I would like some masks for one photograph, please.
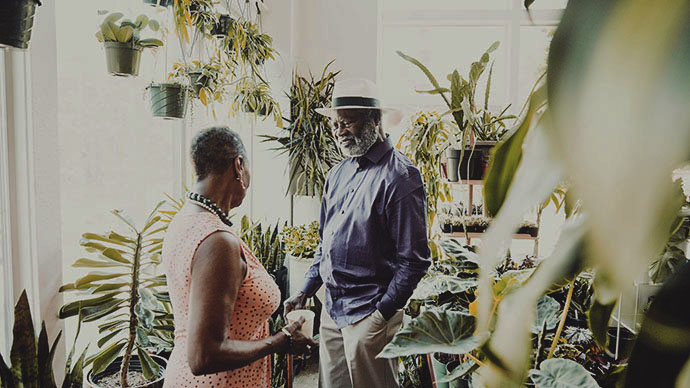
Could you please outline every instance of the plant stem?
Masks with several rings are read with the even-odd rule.
[[[484,367],[485,365],[484,363],[470,353],[465,353],[465,357],[466,356],[471,360],[477,364],[481,367]]]
[[[120,377],[120,383],[122,388],[127,388],[129,385],[127,379],[127,375],[136,337],[137,319],[135,309],[139,297],[138,293],[139,281],[140,260],[142,241],[142,236],[138,232],[136,248],[133,259],[132,270],[132,282],[130,291],[129,306],[129,334],[127,346],[125,352],[121,366]]]
[[[566,321],[568,312],[571,302],[574,289],[574,280],[569,284],[569,288],[564,307],[563,315],[560,322],[547,357],[549,360],[553,355],[555,351],[558,341],[559,340]]]

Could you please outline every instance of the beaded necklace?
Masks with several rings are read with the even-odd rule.
[[[204,196],[200,194],[193,192],[189,192],[187,196],[191,201],[209,211],[217,215],[223,223],[229,226],[233,225],[228,216],[213,202]]]

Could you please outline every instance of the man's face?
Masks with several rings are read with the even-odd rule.
[[[363,155],[368,151],[378,138],[376,123],[372,120],[368,118],[368,111],[364,109],[341,109],[336,111],[337,117],[332,120],[333,133],[342,152],[349,157],[358,157]]]

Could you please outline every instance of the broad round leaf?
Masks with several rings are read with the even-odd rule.
[[[530,370],[530,376],[533,382],[538,388],[599,388],[597,382],[585,368],[576,362],[571,360],[554,358],[543,361],[540,365],[540,370]]]
[[[413,320],[394,336],[392,340],[376,358],[391,358],[419,354],[424,354],[436,352],[459,354],[470,352],[479,346],[485,341],[486,337],[482,335],[474,335],[475,325],[474,316],[454,311],[428,310]]]
[[[540,332],[546,322],[546,329],[549,330],[554,329],[558,324],[560,320],[559,312],[561,307],[559,303],[556,300],[549,296],[542,296],[537,303],[537,319],[532,328],[532,333],[537,334]]]

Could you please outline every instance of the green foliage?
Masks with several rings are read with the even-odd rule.
[[[494,42],[482,55],[479,60],[472,63],[469,71],[468,78],[464,79],[456,69],[446,77],[451,84],[449,88],[442,87],[430,71],[418,60],[399,52],[399,56],[418,67],[427,77],[434,88],[426,91],[417,91],[418,93],[439,94],[446,104],[449,110],[442,115],[452,114],[456,125],[462,132],[462,139],[469,139],[470,131],[474,136],[476,141],[491,141],[500,140],[507,131],[506,121],[517,117],[510,115],[506,115],[507,107],[498,115],[493,115],[489,110],[489,102],[491,83],[493,72],[493,62],[489,67],[490,55],[499,47],[500,42]],[[483,104],[476,102],[477,88],[481,77],[486,69],[488,65],[489,71]],[[450,99],[446,95],[450,93]],[[464,140],[461,145],[465,145]]]
[[[109,42],[130,43],[134,46],[149,47],[159,47],[164,45],[161,40],[152,38],[148,39],[140,39],[140,33],[147,28],[154,32],[159,31],[160,27],[159,22],[153,19],[149,19],[146,15],[139,15],[133,23],[130,19],[119,20],[125,15],[119,12],[112,12],[107,15],[99,27],[99,31],[95,34],[99,42]]]
[[[133,351],[138,351],[145,378],[152,380],[161,374],[161,367],[145,354],[147,349],[165,346],[165,339],[172,340],[172,316],[169,306],[165,306],[162,301],[169,302],[165,275],[156,276],[154,269],[161,261],[162,238],[158,235],[166,228],[161,228],[161,217],[158,212],[162,202],[154,208],[145,221],[145,226],[140,229],[120,211],[114,209],[113,214],[128,227],[129,231],[123,235],[113,231],[105,234],[87,233],[82,235],[81,245],[92,258],[76,260],[73,266],[90,270],[111,266],[109,272],[90,271],[75,281],[61,287],[60,292],[77,292],[79,296],[75,301],[65,304],[60,310],[59,315],[63,320],[77,315],[79,323],[97,322],[100,335],[98,342],[99,351],[89,359],[93,364],[94,375],[102,372],[119,356],[124,356],[121,368],[121,385],[127,386],[126,376]]]
[[[279,104],[274,99],[270,92],[269,84],[262,82],[256,82],[249,78],[244,78],[236,83],[234,95],[231,107],[231,112],[233,115],[241,110],[247,113],[252,113],[255,115],[262,116],[264,121],[267,117],[272,116],[276,124],[279,128],[283,128],[283,123]]]
[[[335,140],[328,117],[318,114],[315,109],[330,106],[335,79],[339,72],[328,71],[331,61],[324,69],[319,79],[315,79],[314,75],[310,73],[309,78],[295,75],[288,96],[291,106],[289,122],[285,136],[262,136],[263,141],[280,143],[274,150],[289,154],[290,182],[288,190],[298,195],[321,196],[328,171],[335,165],[342,160],[343,156]]]
[[[278,221],[274,227],[269,226],[264,233],[260,224],[250,225],[249,218],[245,215],[241,221],[241,235],[243,240],[269,273],[274,274],[282,268],[284,264],[285,254],[285,249],[280,237],[281,235]],[[283,228],[288,227],[286,222]]]
[[[586,369],[579,364],[573,361],[565,359],[550,359],[542,362],[539,369],[534,369],[530,370],[530,376],[533,382],[537,387],[544,388],[568,388],[572,387],[587,388],[600,388],[595,380]]]
[[[294,256],[300,258],[313,258],[316,250],[320,242],[319,228],[319,224],[317,221],[313,221],[310,225],[301,225],[294,227],[285,226],[282,231],[281,235],[285,248],[285,252],[289,253]]]
[[[62,333],[60,332],[49,347],[48,338],[45,323],[43,323],[37,339],[35,332],[26,291],[23,291],[14,309],[14,316],[13,339],[10,354],[10,367],[6,363],[4,359],[0,354],[0,388],[57,388],[53,371],[53,359]],[[72,368],[71,362],[74,351],[73,346],[65,368],[65,377],[60,388],[81,388],[83,380],[83,370],[85,351]]]
[[[667,242],[661,255],[656,258],[650,265],[649,270],[650,279],[655,283],[664,283],[676,270],[680,266],[685,263],[688,259],[685,254],[684,247],[690,237],[690,217],[687,213],[687,209],[684,209],[675,224],[677,225],[672,232],[668,242]]]
[[[479,335],[474,335],[474,317],[460,312],[435,309],[423,312],[419,317],[414,319],[395,335],[393,339],[382,351],[377,358],[389,358],[406,356],[416,354],[423,354],[437,352],[460,354],[470,352],[482,344],[485,339]]]

